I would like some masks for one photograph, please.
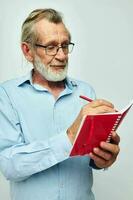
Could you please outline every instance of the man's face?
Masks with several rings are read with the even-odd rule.
[[[60,48],[57,53],[56,55],[47,55],[45,50],[46,49],[37,47],[34,56],[34,63],[33,61],[34,66],[46,80],[53,81],[59,81],[64,80],[67,74],[68,56],[68,54],[64,54],[63,50]],[[39,21],[36,25],[37,34],[39,35],[39,41],[36,43],[46,46],[50,45],[53,46],[57,46],[67,44],[69,44],[69,36],[68,32],[65,27],[63,23],[55,24],[43,19],[44,20]]]

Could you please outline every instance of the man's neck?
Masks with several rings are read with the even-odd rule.
[[[39,72],[34,70],[33,72],[32,79],[33,83],[39,84],[40,85],[48,89],[49,92],[52,93],[55,98],[57,98],[62,91],[64,90],[65,86],[65,85],[64,81],[53,82],[51,81],[46,80]]]

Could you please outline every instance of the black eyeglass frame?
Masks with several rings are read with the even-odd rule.
[[[64,53],[65,55],[66,53],[66,55],[71,53],[73,50],[75,44],[71,42],[67,44],[63,44],[59,46],[49,45],[45,45],[36,43],[33,45],[37,47],[44,48],[45,49],[45,53],[48,55],[49,55],[53,56],[57,54],[60,48],[62,48],[62,49]],[[51,47],[49,46],[54,47],[56,47],[56,53],[52,54],[47,53],[47,47]],[[69,47],[69,45],[72,45],[72,48],[70,52],[69,53],[69,49],[68,47],[68,52],[67,53],[63,50],[63,46],[66,47],[66,46]]]

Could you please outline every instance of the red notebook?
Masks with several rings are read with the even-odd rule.
[[[132,101],[123,109],[119,112],[109,113],[101,114],[89,115],[85,116],[81,124],[75,140],[71,151],[70,156],[85,155],[86,155],[93,151],[93,148],[99,146],[101,141],[105,141],[109,142],[111,137],[111,131],[115,131],[119,126],[126,115],[133,104],[133,101]]]

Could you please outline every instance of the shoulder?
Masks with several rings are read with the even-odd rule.
[[[8,91],[17,89],[19,86],[28,80],[28,76],[26,75],[24,76],[19,77],[9,80],[8,80],[0,84],[0,89],[7,90]]]
[[[9,98],[10,100],[10,97],[16,95],[19,91],[20,86],[19,88],[19,86],[23,83],[24,83],[26,79],[24,78],[27,76],[21,76],[23,77],[19,77],[14,79],[8,80],[0,84],[0,98]]]
[[[24,77],[19,77],[14,79],[8,80],[0,84],[0,87],[6,88],[11,87],[17,87],[22,81]]]

